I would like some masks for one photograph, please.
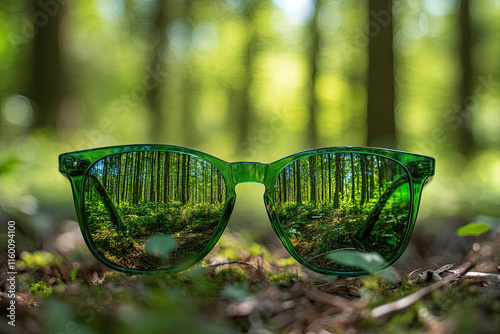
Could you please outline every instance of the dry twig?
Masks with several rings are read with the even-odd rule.
[[[468,262],[463,265],[457,270],[455,274],[446,277],[412,294],[393,302],[382,305],[375,308],[371,311],[371,316],[376,319],[384,319],[391,318],[395,314],[410,307],[418,301],[449,283],[450,282],[455,280],[467,273],[471,269],[474,267],[475,263]]]

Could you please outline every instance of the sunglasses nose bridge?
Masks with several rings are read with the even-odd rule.
[[[266,172],[267,172],[268,164],[264,163],[252,162],[236,162],[230,164],[231,171],[233,176],[234,184],[249,182],[264,183]]]

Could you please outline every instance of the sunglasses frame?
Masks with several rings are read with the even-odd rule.
[[[410,240],[416,220],[423,186],[428,178],[434,175],[435,167],[435,159],[431,157],[395,150],[367,147],[333,147],[312,149],[293,154],[271,163],[249,162],[227,162],[206,153],[192,149],[176,146],[156,145],[126,145],[98,148],[64,153],[59,156],[59,171],[68,178],[71,184],[76,212],[80,228],[86,243],[91,252],[100,263],[114,270],[135,274],[158,272],[177,272],[187,269],[203,259],[208,254],[218,241],[227,225],[236,200],[235,186],[239,183],[251,182],[265,184],[264,200],[271,225],[282,243],[292,257],[305,267],[321,274],[343,276],[356,276],[367,274],[367,271],[341,272],[315,267],[302,258],[293,247],[278,219],[274,206],[273,194],[275,181],[282,169],[294,161],[314,155],[338,153],[357,153],[374,155],[395,161],[404,169],[408,176],[410,191],[410,211],[408,217],[409,221],[403,240],[391,259],[376,271],[380,271],[391,265],[402,255]],[[212,237],[209,242],[199,254],[191,260],[178,267],[169,269],[145,270],[132,269],[119,266],[109,261],[101,255],[94,243],[84,217],[84,183],[92,166],[101,159],[114,154],[137,152],[143,151],[165,151],[186,154],[199,158],[215,166],[221,173],[226,185],[226,197],[222,216]]]

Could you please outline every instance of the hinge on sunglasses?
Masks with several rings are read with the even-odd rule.
[[[426,161],[417,161],[413,162],[410,162],[407,166],[410,172],[413,176],[414,177],[418,178],[431,176],[432,166]]]
[[[80,159],[72,157],[67,157],[64,161],[64,165],[65,173],[69,176],[79,176],[83,175],[91,163],[90,160],[86,159]]]

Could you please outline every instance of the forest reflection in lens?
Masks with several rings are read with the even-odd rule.
[[[85,180],[84,191],[84,215],[91,238],[98,252],[110,262],[124,268],[140,270],[173,269],[191,260],[208,245],[222,216],[226,195],[226,186],[223,177],[215,166],[197,157],[182,153],[159,151],[142,151],[110,155],[96,162],[89,171]]]
[[[411,201],[409,178],[404,168],[393,160],[375,155],[360,153],[327,153],[314,155],[294,161],[286,166],[278,175],[274,184],[274,198],[276,214],[283,229],[292,246],[305,261],[317,268],[343,272],[361,272],[359,267],[342,265],[329,259],[329,255],[337,251],[352,250],[377,253],[387,260],[391,259],[403,241],[408,224]]]

